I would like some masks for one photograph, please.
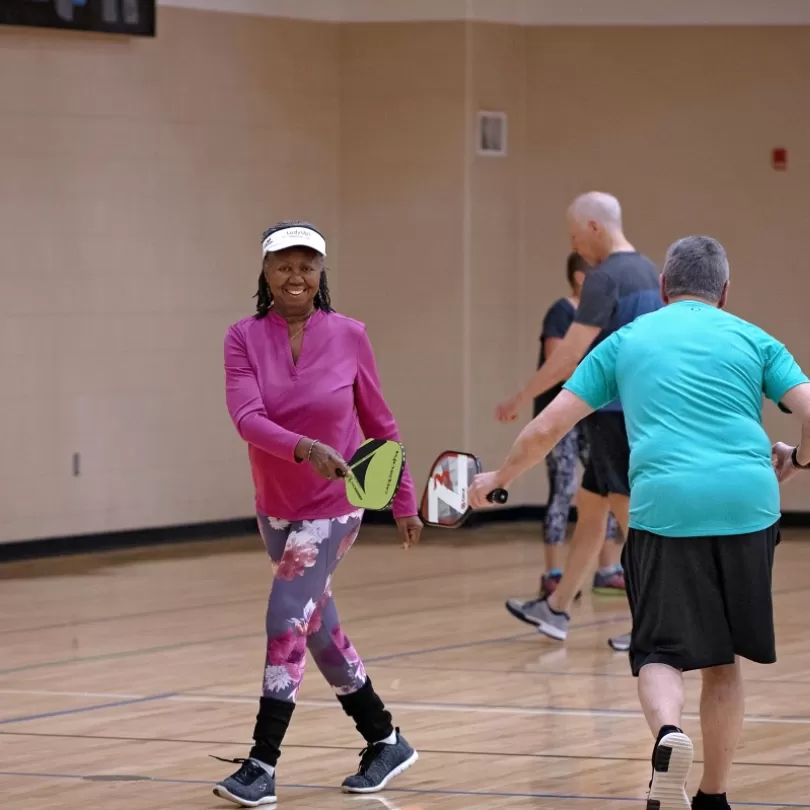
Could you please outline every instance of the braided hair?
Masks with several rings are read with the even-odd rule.
[[[256,312],[256,319],[262,319],[267,315],[273,304],[273,297],[263,269],[259,275],[257,292],[253,297],[257,299]],[[313,303],[314,307],[327,313],[334,312],[331,302],[331,294],[328,286],[326,270],[325,266],[320,275],[319,289],[315,296]],[[303,221],[280,221],[269,228],[262,234],[262,244],[273,233],[283,229],[295,227],[307,228],[320,234],[317,228],[309,222]]]

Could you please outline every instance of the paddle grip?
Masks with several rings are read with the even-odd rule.
[[[504,489],[498,488],[489,493],[485,498],[491,503],[506,504],[508,500],[508,492]]]

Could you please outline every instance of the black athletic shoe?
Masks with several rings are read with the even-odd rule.
[[[692,801],[692,810],[732,810],[727,800],[726,794],[716,794],[708,795],[699,791]]]
[[[374,793],[383,790],[391,779],[408,769],[418,760],[418,754],[399,733],[399,729],[396,729],[396,744],[378,743],[366,747],[360,754],[361,760],[357,773],[346,778],[342,784],[342,788],[345,793]]]
[[[663,734],[657,742],[653,751],[652,760],[653,770],[646,810],[693,810],[686,790],[686,782],[693,759],[693,746],[690,738],[681,731],[676,729]]]
[[[217,784],[213,790],[213,794],[246,808],[254,808],[267,805],[275,804],[277,800],[275,789],[275,777],[270,775],[255,759],[235,760],[236,764],[241,762],[241,766],[237,772]]]

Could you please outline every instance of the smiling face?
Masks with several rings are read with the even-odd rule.
[[[323,256],[313,249],[304,247],[293,247],[273,253],[266,253],[263,264],[263,270],[272,294],[274,307],[281,317],[305,316],[310,313],[314,306],[314,299],[319,289],[320,280],[323,269]]]

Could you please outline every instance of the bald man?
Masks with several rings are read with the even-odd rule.
[[[572,247],[594,269],[586,276],[574,322],[551,357],[531,378],[523,390],[498,406],[496,416],[501,422],[516,421],[520,411],[537,397],[570,377],[583,357],[592,349],[616,331],[642,315],[663,307],[659,289],[659,274],[653,262],[639,253],[624,235],[620,202],[613,196],[600,192],[590,192],[576,198],[568,210],[567,221]],[[553,594],[526,606],[524,620],[536,625],[539,632],[560,642],[566,639],[570,622],[569,610],[601,548],[609,514],[611,510],[627,538],[629,515],[629,446],[621,404],[617,398],[583,421],[591,449],[577,502],[578,518],[572,539],[565,573]],[[629,634],[610,640],[614,650],[629,649]]]

